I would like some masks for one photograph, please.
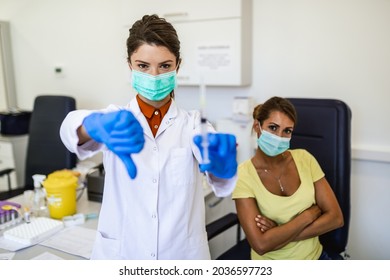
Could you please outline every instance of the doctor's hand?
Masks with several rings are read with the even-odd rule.
[[[130,111],[124,110],[107,113],[93,113],[85,118],[83,122],[84,127],[89,136],[97,142],[104,144],[123,161],[131,178],[134,179],[137,173],[136,167],[131,157],[131,154],[140,152],[143,148],[145,140],[144,139],[143,130],[139,122]]]
[[[205,164],[201,163],[199,166],[201,171],[203,172],[207,171],[211,173],[215,176],[220,178],[227,179],[232,178],[236,174],[237,170],[237,161],[236,157],[237,153],[236,146],[236,139],[234,135],[229,134],[215,133],[217,134],[208,133],[208,150],[210,163]],[[202,136],[200,135],[196,135],[193,140],[200,150],[203,159]]]

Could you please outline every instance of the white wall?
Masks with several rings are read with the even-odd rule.
[[[253,0],[253,83],[250,87],[238,88],[221,87],[208,89],[208,104],[219,104],[208,112],[212,121],[230,116],[234,96],[252,96],[259,103],[273,95],[292,97],[317,97],[342,99],[349,104],[352,110],[352,139],[355,158],[352,163],[352,218],[348,250],[353,259],[390,259],[390,219],[385,218],[390,209],[390,132],[387,128],[390,117],[388,106],[390,99],[390,38],[389,34],[390,18],[390,0]],[[70,0],[66,1],[52,0],[0,0],[0,20],[10,20],[13,49],[18,106],[24,109],[31,109],[35,96],[41,94],[67,94],[77,97],[78,108],[100,108],[112,103],[124,104],[133,96],[127,76],[125,41],[127,37],[127,30],[121,21],[121,6],[123,0]],[[192,109],[199,99],[197,87],[179,87],[176,96],[177,102],[186,109]],[[54,75],[55,66],[63,66],[63,75]],[[128,0],[134,2],[134,8],[143,2]]]
[[[361,160],[354,160],[352,163],[351,198],[351,219],[348,251],[353,259],[390,259],[390,221],[388,214],[390,207],[390,177],[390,163],[373,162]]]

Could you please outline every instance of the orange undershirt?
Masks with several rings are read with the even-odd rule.
[[[167,112],[169,108],[171,103],[171,99],[165,104],[161,107],[157,109],[141,100],[137,94],[136,98],[141,111],[147,120],[150,128],[154,136],[155,136],[160,126],[162,120]]]

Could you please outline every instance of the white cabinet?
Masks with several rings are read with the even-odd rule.
[[[253,157],[258,147],[256,142],[257,138],[255,134],[252,129],[253,121],[242,122],[238,122],[231,119],[221,119],[216,121],[216,128],[218,132],[234,134],[236,136],[237,146],[237,160],[239,164]]]
[[[143,0],[141,5],[137,5],[137,9],[134,9],[132,1],[126,0],[122,0],[122,7],[123,15],[122,19],[124,23],[129,25],[136,19],[140,19],[143,15],[155,13],[172,23],[180,21],[188,21],[235,17],[241,17],[241,2],[245,2],[240,0],[216,0],[208,1],[202,0],[194,1],[172,0],[168,1],[154,0]]]
[[[0,170],[8,168],[13,168],[16,170],[11,173],[11,186],[13,189],[24,184],[24,178],[25,166],[26,154],[28,135],[24,135],[20,136],[0,136]],[[8,190],[8,180],[7,176],[2,176],[0,179],[0,191]]]
[[[189,1],[177,0],[173,1],[145,0],[134,9],[132,1],[122,0],[122,20],[125,27],[129,28],[135,20],[139,19],[146,14],[157,14],[173,24],[178,33],[181,44],[181,51],[182,63],[178,73],[178,85],[198,85],[202,77],[207,86],[246,86],[251,84],[252,78],[252,0],[217,0],[209,1],[205,0]]]

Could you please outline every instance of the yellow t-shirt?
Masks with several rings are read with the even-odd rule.
[[[260,212],[265,216],[280,224],[284,224],[306,209],[315,204],[315,191],[313,183],[325,176],[316,159],[308,152],[302,149],[289,150],[296,165],[300,179],[301,184],[295,193],[290,196],[278,196],[268,191],[262,183],[250,159],[240,164],[238,168],[238,181],[232,195],[232,199],[245,198],[255,198]],[[251,259],[291,259],[295,260],[302,259],[318,259],[322,251],[322,247],[317,236],[305,240],[292,242],[277,250],[269,252],[261,256],[251,249]]]

